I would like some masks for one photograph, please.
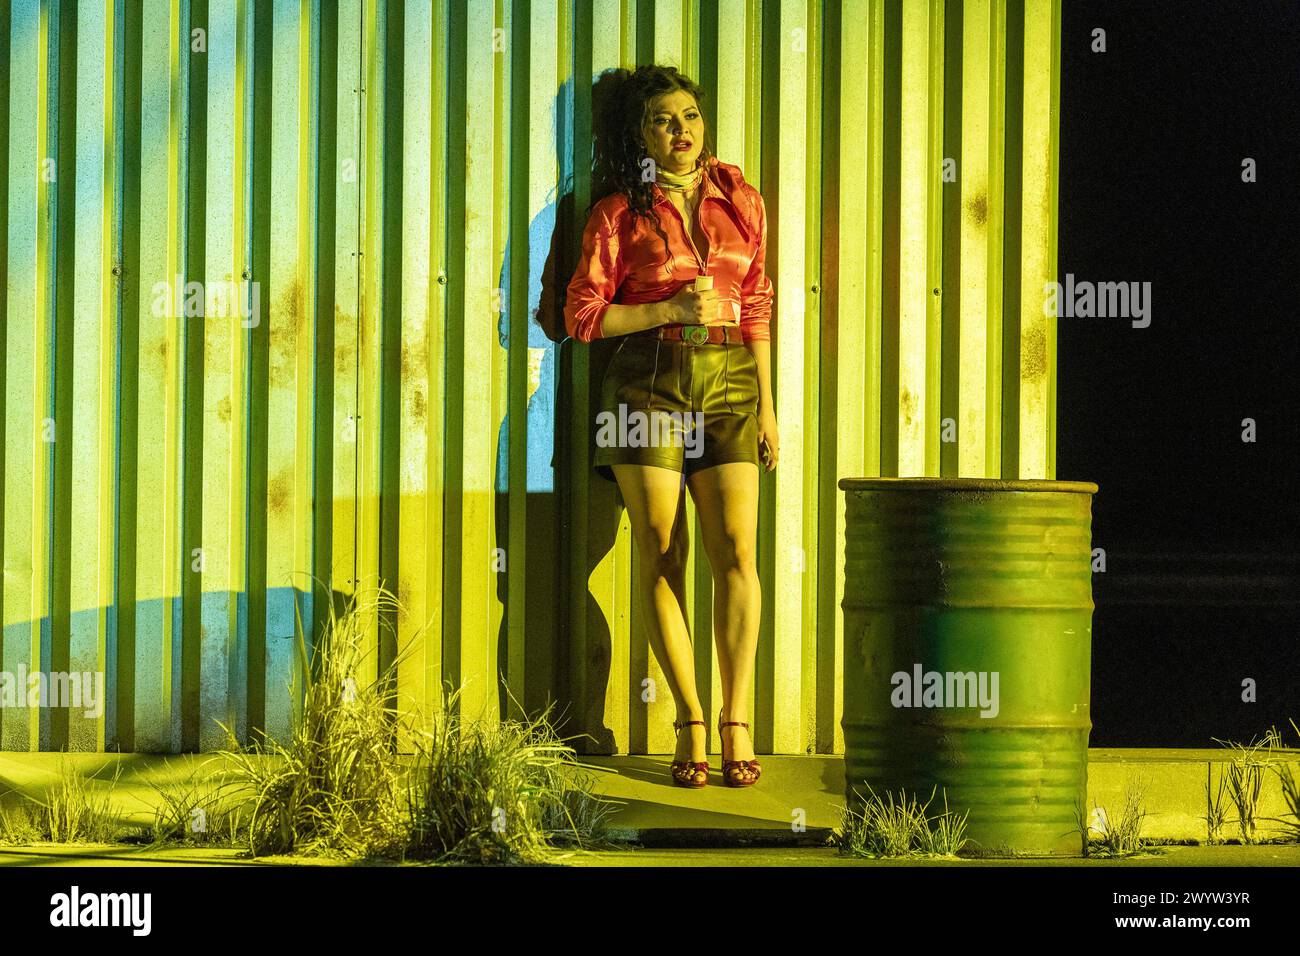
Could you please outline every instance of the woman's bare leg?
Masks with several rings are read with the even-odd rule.
[[[695,681],[694,654],[685,616],[685,565],[689,542],[685,521],[685,502],[679,472],[654,466],[612,465],[629,517],[640,561],[639,587],[645,613],[644,621],[652,650],[674,697],[677,721],[704,719]],[[677,735],[676,760],[704,761],[707,757],[707,727],[693,725]]]
[[[749,722],[749,704],[753,689],[756,650],[761,616],[761,588],[756,565],[757,512],[759,488],[758,467],[749,461],[723,464],[694,473],[688,480],[701,525],[702,542],[711,566],[714,585],[713,617],[721,683],[723,720]],[[754,758],[752,739],[744,727],[726,727],[722,734],[731,760],[749,760]]]

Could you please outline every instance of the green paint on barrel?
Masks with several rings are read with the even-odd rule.
[[[878,794],[904,790],[925,800],[937,786],[934,806],[969,812],[967,854],[991,856],[1079,856],[1082,852],[1081,821],[1086,821],[1091,625],[1091,500],[1096,484],[1066,481],[902,478],[842,479],[846,498],[843,725],[846,753],[846,798],[853,807],[869,785]]]

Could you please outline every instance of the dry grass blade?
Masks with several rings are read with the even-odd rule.
[[[1228,791],[1228,780],[1226,774],[1220,773],[1217,790],[1213,788],[1213,764],[1207,764],[1207,778],[1205,787],[1207,810],[1204,818],[1207,828],[1207,844],[1218,845],[1224,842],[1222,833],[1227,821],[1228,806],[1225,798]]]

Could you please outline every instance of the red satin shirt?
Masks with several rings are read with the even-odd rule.
[[[564,312],[567,334],[583,342],[603,338],[601,323],[609,304],[635,304],[668,300],[700,274],[712,275],[722,308],[738,314],[743,341],[768,341],[773,287],[765,272],[766,224],[765,208],[759,191],[744,181],[739,167],[710,158],[702,182],[697,216],[709,243],[706,266],[702,271],[682,216],[656,183],[653,187],[655,212],[668,239],[669,255],[665,255],[664,241],[646,220],[633,217],[626,196],[617,192],[598,201],[584,230],[581,259],[568,286]]]

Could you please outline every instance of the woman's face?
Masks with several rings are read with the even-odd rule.
[[[683,90],[675,90],[652,100],[648,128],[644,131],[647,153],[658,166],[672,173],[679,174],[690,172],[695,166],[703,146],[704,122],[694,96]]]

